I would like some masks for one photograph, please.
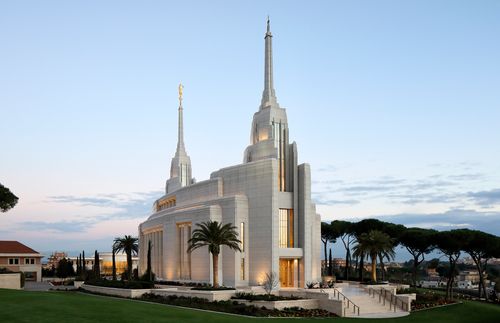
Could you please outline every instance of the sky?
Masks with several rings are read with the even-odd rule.
[[[41,252],[88,250],[110,251],[113,238],[127,234],[137,235],[138,226],[151,212],[153,201],[162,195],[176,145],[179,82],[184,83],[184,138],[197,180],[207,179],[212,171],[242,162],[244,149],[249,144],[251,120],[259,106],[263,87],[265,22],[270,15],[274,56],[274,83],[279,104],[287,109],[291,141],[297,141],[300,162],[311,164],[313,197],[323,220],[376,218],[409,226],[440,229],[473,228],[500,235],[500,42],[500,1],[370,1],[358,1],[36,1],[0,1],[0,182],[11,189],[20,199],[16,208],[0,215],[0,240],[18,240]]]

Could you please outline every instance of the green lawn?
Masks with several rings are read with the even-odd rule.
[[[65,321],[73,323],[80,322],[202,322],[236,322],[240,323],[251,322],[307,322],[330,321],[341,323],[350,319],[333,318],[327,319],[271,319],[238,317],[230,315],[206,312],[157,304],[150,304],[137,301],[97,296],[75,292],[40,292],[18,291],[0,289],[0,322],[61,322]],[[500,322],[500,306],[473,302],[467,302],[463,304],[418,312],[402,318],[390,319],[391,322],[468,322]],[[354,319],[359,322],[368,320]],[[385,319],[378,322],[388,321]]]

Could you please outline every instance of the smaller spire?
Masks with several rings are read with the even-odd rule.
[[[267,19],[267,33],[270,33],[270,19],[268,14]]]
[[[179,84],[178,91],[179,95],[179,99],[178,118],[178,137],[177,154],[179,154],[179,152],[183,152],[185,151],[183,135],[183,108],[182,104],[183,94],[183,90],[184,86],[180,82]]]

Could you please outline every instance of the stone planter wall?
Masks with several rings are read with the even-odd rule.
[[[129,298],[137,298],[141,296],[146,293],[150,293],[151,289],[132,289],[116,288],[104,287],[84,284],[80,287],[91,292],[104,294],[108,295],[124,297]]]
[[[205,299],[209,301],[214,301],[229,300],[236,294],[236,290],[209,291],[189,290],[179,290],[176,288],[168,288],[166,289],[155,289],[151,290],[152,294],[163,296],[172,296],[172,295],[188,297],[196,297]]]
[[[21,286],[21,282],[20,273],[2,273],[4,274],[0,274],[0,288],[11,289],[22,289]]]
[[[414,300],[416,300],[416,294],[414,293],[410,293],[412,294],[397,294],[397,298],[408,304],[408,308],[407,309],[403,309],[409,312],[411,311],[411,302]]]
[[[319,308],[319,300],[315,299],[286,300],[276,301],[254,301],[239,299],[234,299],[239,303],[244,304],[248,306],[264,307],[268,309],[272,309],[283,310],[284,308],[297,307],[305,309],[315,309]]]

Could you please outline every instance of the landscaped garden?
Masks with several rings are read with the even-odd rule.
[[[70,320],[74,323],[81,322],[180,322],[233,322],[237,319],[239,323],[256,322],[256,318],[242,316],[236,317],[230,314],[217,313],[158,304],[154,304],[133,300],[91,295],[78,292],[36,292],[9,290],[0,290],[0,302],[2,310],[2,320],[6,322],[60,322]],[[491,322],[497,322],[500,315],[500,306],[492,304],[466,301],[464,303],[415,312],[405,317],[390,319],[391,322],[399,323],[408,322],[452,322],[456,323]],[[369,321],[373,323],[373,319],[350,319],[334,317],[323,320],[336,322]],[[304,318],[299,322],[319,322],[313,318]],[[296,319],[282,318],[279,322],[297,322]],[[259,318],[257,322],[268,321],[264,318]],[[276,322],[275,319],[269,319],[270,322]]]

